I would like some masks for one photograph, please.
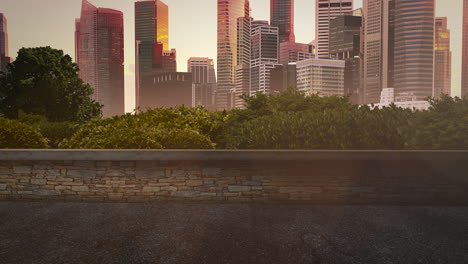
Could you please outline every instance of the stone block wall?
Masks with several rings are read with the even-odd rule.
[[[447,158],[431,160],[427,154],[423,159],[417,156],[413,159],[384,159],[371,155],[358,159],[352,156],[348,159],[340,157],[317,158],[316,152],[309,159],[306,153],[296,160],[288,158],[288,153],[278,152],[276,158],[261,158],[262,154],[257,154],[254,159],[242,158],[233,158],[232,153],[224,159],[212,160],[199,153],[193,155],[193,160],[176,160],[177,153],[169,153],[170,158],[162,160],[118,160],[115,156],[110,160],[66,160],[58,155],[56,160],[35,160],[29,157],[21,160],[11,158],[3,159],[0,152],[0,200],[37,200],[91,202],[154,202],[177,201],[241,202],[302,201],[317,203],[396,204],[457,204],[468,205],[468,175],[467,162],[463,162],[467,154]]]

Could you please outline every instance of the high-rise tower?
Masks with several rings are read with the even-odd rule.
[[[463,30],[462,51],[462,78],[461,95],[462,97],[467,96],[468,96],[468,0],[464,0],[463,9]]]
[[[433,95],[434,75],[434,22],[435,16],[434,0],[395,0],[395,94],[395,101],[417,101],[425,99]]]
[[[217,77],[218,81],[216,101],[218,109],[224,109],[228,108],[228,95],[235,86],[235,72],[237,64],[238,50],[238,42],[237,38],[238,26],[238,18],[243,17],[249,17],[250,13],[250,7],[249,0],[218,0],[218,31],[217,58]]]
[[[353,10],[353,0],[316,0],[316,31],[317,51],[316,58],[329,58],[329,52],[328,48],[329,42],[329,29],[330,21],[340,15],[352,14]]]
[[[294,25],[294,0],[270,0],[270,24],[274,27],[278,27],[279,31],[279,43],[286,42],[295,42]]]
[[[7,64],[11,62],[11,58],[9,57],[8,56],[8,37],[7,24],[7,20],[4,14],[0,12],[0,71],[6,71],[6,68]]]
[[[394,88],[394,28],[395,0],[363,0],[363,21],[362,48],[363,62],[361,66],[362,72],[361,86],[362,86],[361,102],[366,104],[379,103],[381,94],[383,88]]]
[[[160,0],[135,1],[135,21],[136,75],[136,107],[143,110],[152,104],[148,101],[149,96],[146,96],[154,86],[154,74],[168,72],[176,72],[176,50],[169,50],[169,21],[168,6]]]
[[[434,48],[435,52],[434,88],[434,92],[433,97],[439,98],[443,94],[451,95],[451,72],[452,54],[450,50],[450,31],[447,27],[447,17],[440,17],[435,19],[435,44]]]
[[[103,110],[103,117],[110,117],[118,115],[123,115],[125,111],[124,100],[124,44],[123,13],[116,10],[104,8],[97,8],[85,0],[83,0],[82,6],[81,17],[76,20],[75,42],[76,60],[80,70],[79,74],[83,81],[91,85],[94,90],[93,99],[104,105]]]

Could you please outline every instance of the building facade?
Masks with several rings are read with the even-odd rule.
[[[286,42],[295,42],[294,25],[294,0],[270,0],[270,22],[271,26],[278,28],[279,32],[279,43]]]
[[[193,84],[194,83],[216,83],[216,80],[214,64],[213,59],[206,58],[192,57],[188,59],[188,72],[192,73]]]
[[[174,107],[183,105],[188,107],[192,107],[192,73],[170,72],[166,72],[164,73],[156,73],[152,78],[152,83],[151,88],[145,91],[145,96],[140,97],[141,105],[145,106],[144,110],[147,108],[163,108]]]
[[[361,71],[362,76],[361,87],[362,87],[361,102],[366,104],[379,103],[382,89],[394,86],[394,48],[395,4],[395,0],[363,0],[363,30],[361,50],[362,62]]]
[[[8,32],[7,28],[8,28],[7,20],[6,16],[2,13],[0,13],[0,71],[1,71],[5,72],[7,69],[7,65],[12,61],[10,57],[9,58],[8,41]]]
[[[169,9],[167,5],[160,0],[147,0],[145,1],[139,1],[135,2],[135,34],[136,82],[135,86],[136,94],[136,108],[144,109],[151,106],[142,103],[143,101],[147,102],[147,100],[142,100],[142,98],[147,96],[147,93],[151,93],[154,83],[154,78],[155,74],[177,71],[176,56],[176,49],[169,50]]]
[[[123,13],[116,10],[104,8],[97,8],[85,0],[83,0],[81,16],[75,23],[76,27],[75,32],[75,42],[76,60],[80,70],[79,74],[81,79],[86,83],[90,84],[94,90],[92,98],[104,106],[102,110],[104,117],[109,117],[121,115],[125,114],[124,89],[124,40]]]
[[[352,14],[353,10],[353,0],[316,0],[316,34],[317,47],[316,58],[329,58],[329,31],[330,21],[340,15]]]
[[[286,64],[303,60],[316,57],[315,56],[312,44],[307,44],[291,42],[282,42],[281,44],[280,42],[279,57],[279,63],[282,64]]]
[[[193,83],[192,86],[192,107],[197,107],[202,106],[210,110],[216,110],[215,95],[216,97],[216,83]]]
[[[468,0],[463,0],[463,23],[462,28],[463,26],[462,47],[462,63],[461,67],[462,71],[462,75],[461,96],[464,97],[468,97]]]
[[[269,94],[270,92],[270,70],[280,65],[278,61],[279,32],[277,27],[273,27],[269,25],[268,21],[253,21],[251,28],[251,50],[250,75],[250,92],[252,95],[258,92]]]
[[[332,59],[345,60],[345,78],[344,82],[345,90],[345,95],[349,96],[352,102],[357,104],[360,103],[360,96],[361,92],[360,87],[360,61],[361,63],[360,55],[361,39],[362,17],[360,16],[345,15],[337,17],[330,22],[329,53]]]
[[[434,79],[434,33],[435,20],[434,0],[395,0],[395,66],[395,82],[394,84],[396,101],[400,97],[411,97],[418,101],[423,100],[433,95]]]
[[[216,100],[218,109],[228,109],[228,95],[235,89],[235,72],[237,64],[238,50],[238,41],[237,36],[238,32],[238,18],[250,16],[250,7],[249,0],[218,0],[218,16],[217,21],[218,25],[217,62],[217,93]]]
[[[297,83],[296,74],[297,76],[296,67],[296,63],[291,63],[289,64],[285,64],[278,66],[271,70],[271,75],[270,79],[271,91],[272,94],[277,94],[281,92],[285,91],[290,88],[297,88]]]
[[[307,60],[296,62],[297,80],[297,89],[308,95],[313,94],[318,94],[321,96],[344,96],[344,83],[345,61],[341,60],[319,59],[312,58]]]
[[[442,94],[451,95],[451,74],[452,54],[450,48],[450,31],[447,26],[447,17],[440,17],[435,19],[435,43],[434,50],[435,54],[434,73],[434,90],[433,97],[440,98]]]

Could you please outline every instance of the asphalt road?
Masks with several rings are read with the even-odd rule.
[[[0,263],[162,263],[368,263],[468,263],[468,207],[398,207],[332,206],[256,204],[111,204],[41,203],[15,203],[5,202],[0,204]]]

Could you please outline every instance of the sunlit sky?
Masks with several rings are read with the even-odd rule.
[[[0,0],[0,11],[6,15],[8,22],[10,56],[15,57],[18,50],[22,47],[50,46],[62,50],[74,58],[74,21],[80,14],[81,0]],[[178,71],[187,71],[187,61],[189,57],[209,57],[216,60],[217,30],[217,0],[163,0],[170,7],[170,47],[177,49]],[[134,91],[134,4],[135,0],[89,0],[96,6],[116,9],[124,12],[125,28],[125,47],[126,111],[132,111],[135,98]],[[462,8],[463,0],[436,0],[436,16],[449,16],[449,27],[451,31],[451,45],[453,54],[452,79],[452,94],[460,96],[461,68]],[[315,0],[295,0],[295,33],[297,42],[308,43],[314,39],[315,21]],[[252,16],[259,20],[269,20],[269,6],[270,0],[251,0]],[[362,0],[355,0],[355,8],[362,7]]]

